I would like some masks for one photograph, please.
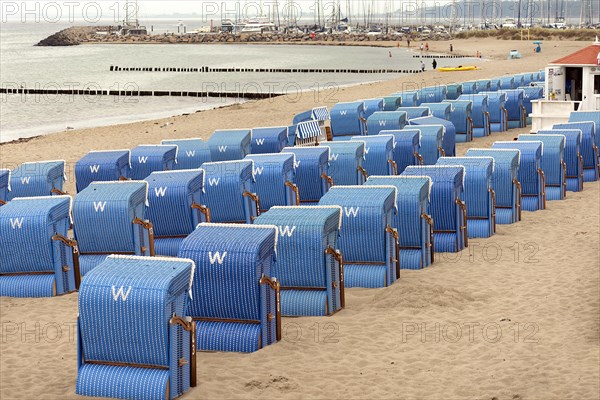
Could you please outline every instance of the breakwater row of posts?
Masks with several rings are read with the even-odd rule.
[[[83,89],[67,89],[13,88],[0,88],[0,94],[29,95],[62,95],[103,96],[140,97],[147,97],[151,96],[158,97],[172,96],[173,97],[196,97],[201,98],[205,97],[218,98],[257,99],[263,99],[272,98],[284,95],[286,93],[268,92],[249,92],[244,90],[235,92],[229,91],[216,92],[214,91],[164,91],[124,90],[105,90]]]
[[[420,73],[420,70],[398,69],[329,69],[317,68],[306,69],[272,68],[213,68],[204,66],[195,68],[191,67],[128,67],[110,66],[110,71],[115,72],[178,72],[211,73],[302,73],[333,73],[337,74],[341,73],[352,74],[409,74]]]

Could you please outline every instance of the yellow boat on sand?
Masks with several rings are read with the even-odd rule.
[[[467,66],[447,67],[442,67],[438,68],[439,71],[444,72],[464,71],[469,71],[476,70],[479,68],[476,66],[470,65],[472,66]]]

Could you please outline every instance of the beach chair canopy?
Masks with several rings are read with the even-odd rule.
[[[174,166],[178,156],[178,147],[175,145],[141,145],[131,150],[131,172],[130,177],[134,180],[143,180],[153,172],[158,171],[165,171],[174,169]]]
[[[557,129],[555,130],[542,130],[538,131],[537,135],[556,135],[565,137],[565,143],[564,160],[566,164],[566,183],[568,191],[579,191],[583,190],[583,158],[581,155],[581,148],[582,134],[581,130],[575,129]]]
[[[11,171],[7,169],[0,169],[0,206],[4,205],[8,200],[8,194],[10,191],[10,181]]]
[[[442,140],[442,147],[446,156],[454,156],[456,153],[456,129],[453,123],[447,120],[432,116],[426,117],[416,118],[409,121],[410,125],[418,127],[424,125],[431,126],[440,125],[444,127],[444,132]]]
[[[543,154],[540,165],[544,175],[545,189],[548,200],[560,200],[565,198],[566,194],[566,165],[564,161],[564,155],[566,144],[566,137],[558,135],[545,135],[539,134],[522,134],[518,136],[518,141],[539,141],[543,143]]]
[[[383,98],[376,98],[372,99],[368,99],[363,101],[364,105],[364,116],[367,121],[369,117],[375,112],[384,111],[384,109],[385,103]],[[388,110],[391,111],[396,111],[394,110]]]
[[[421,101],[420,102],[419,91],[414,90],[416,91],[407,91],[396,93],[395,94],[400,96],[402,100],[401,102],[401,106],[404,107],[415,107],[419,106]]]
[[[462,95],[475,94],[479,93],[479,86],[477,82],[475,81],[468,81],[462,83]]]
[[[394,137],[393,158],[398,175],[409,165],[419,165],[422,159],[420,153],[421,131],[418,129],[404,129],[402,130],[391,130],[381,131],[379,135],[393,135]]]
[[[504,76],[500,78],[500,90],[505,90],[516,89],[517,87],[515,81],[515,77],[513,76]]]
[[[396,111],[397,109],[398,108],[402,106],[402,98],[403,97],[398,94],[391,94],[393,95],[386,96],[383,98],[384,102],[384,107],[383,111]]]
[[[456,83],[454,84],[450,84],[446,86],[447,90],[446,97],[447,100],[456,100],[460,96],[463,94],[463,84],[461,83]]]
[[[255,190],[260,200],[261,212],[267,211],[274,206],[286,206],[299,205],[300,198],[298,189],[295,183],[295,155],[292,153],[279,153],[275,154],[258,154],[248,155],[245,159],[252,160],[254,164]]]
[[[288,147],[283,149],[282,152],[287,153],[293,153],[295,156],[296,181],[300,194],[301,203],[316,202],[324,195],[333,183],[329,175],[329,170],[330,148],[325,146],[315,146],[313,147]]]
[[[420,106],[416,107],[403,107],[405,106],[398,108],[398,111],[403,111],[407,113],[407,119],[410,120],[415,118],[424,117],[431,115],[431,112],[429,108]]]
[[[422,103],[420,107],[425,107],[429,108],[431,116],[433,116],[441,119],[450,120],[450,115],[454,108],[452,103],[445,102],[433,103]]]
[[[178,148],[178,155],[177,162],[172,168],[176,170],[199,169],[203,163],[211,161],[211,153],[207,142],[199,138],[190,138],[188,139],[178,139],[162,140],[161,144],[166,145],[176,145]]]
[[[211,161],[214,162],[236,160],[240,160],[242,159],[251,152],[251,131],[248,129],[237,129],[233,130],[216,130],[208,140],[208,144],[211,152]]]
[[[337,103],[331,110],[331,129],[334,140],[345,140],[344,137],[347,136],[364,135],[366,129],[365,125],[364,106],[364,101],[357,102]]]
[[[130,176],[131,167],[130,156],[130,150],[108,150],[104,151],[92,151],[77,161],[75,166],[76,188],[78,193],[86,188],[90,183],[98,181],[112,181],[128,179]]]
[[[283,148],[287,146],[288,138],[288,126],[280,126],[280,127],[252,128],[251,154],[279,153]],[[320,134],[320,127],[319,132]]]
[[[366,145],[364,141],[348,140],[349,141],[329,142],[325,143],[330,149],[330,156],[328,173],[335,185],[358,185],[363,184],[367,177],[367,173],[363,166],[365,158],[365,151]]]
[[[10,175],[10,191],[8,194],[8,200],[20,197],[29,197],[50,196],[54,194],[63,194],[63,185],[66,180],[65,171],[65,160],[59,160],[57,161],[27,162],[22,164],[12,171]]]
[[[380,135],[360,137],[353,137],[352,140],[362,140],[365,144],[363,167],[369,175],[397,175],[397,168],[393,156],[393,151],[395,144],[395,140],[393,135]]]
[[[581,154],[583,158],[584,166],[584,182],[590,182],[598,180],[598,160],[599,152],[596,143],[595,123],[591,120],[586,122],[573,122],[553,125],[552,130],[561,129],[559,130],[568,129],[576,129],[581,130],[582,134],[581,149]]]
[[[446,98],[447,89],[446,85],[437,85],[439,86],[428,87],[420,89],[419,96],[421,103],[438,103],[444,101]]]
[[[435,125],[414,125],[414,128],[419,130],[421,134],[420,147],[420,154],[422,157],[422,163],[426,165],[434,165],[439,157],[445,155],[443,147],[443,138],[445,131],[445,126],[437,124]],[[413,126],[412,126],[407,129],[412,130]]]
[[[397,111],[392,111],[376,112],[371,115],[367,121],[367,129],[368,135],[377,135],[383,130],[395,130],[404,128],[407,124],[408,116],[406,111],[400,109]]]

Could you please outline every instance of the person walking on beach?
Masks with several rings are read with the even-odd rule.
[[[420,61],[421,67],[421,72],[424,72],[425,70],[425,65],[423,61],[422,60]]]
[[[392,53],[390,50],[389,52],[389,56],[391,59],[392,55]]]
[[[420,51],[422,55],[424,48],[424,47],[423,43],[421,43],[420,46]]]
[[[407,38],[407,47],[410,48],[410,42],[411,44],[410,38]]]
[[[428,52],[429,50],[429,45],[427,41],[425,44],[425,51]]]
[[[432,66],[434,70],[437,68],[437,61],[434,59],[432,63]]]
[[[450,53],[454,52],[453,51],[453,46],[451,42],[450,44]]]

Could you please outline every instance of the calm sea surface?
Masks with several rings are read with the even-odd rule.
[[[215,73],[139,72],[109,72],[110,65],[125,67],[176,67],[303,68],[396,69],[419,69],[419,60],[403,49],[392,49],[368,47],[332,46],[254,45],[163,45],[157,44],[139,45],[84,45],[68,47],[34,47],[38,41],[68,26],[48,23],[27,23],[7,22],[0,25],[0,87],[101,89],[106,90],[132,90],[233,91],[285,92],[294,98],[301,91],[313,97],[313,91],[333,86],[345,86],[394,78],[394,74],[337,74]],[[222,99],[159,97],[137,97],[133,98],[56,95],[2,95],[0,106],[0,138],[2,142],[73,128],[89,127],[164,117],[227,105],[244,99]],[[155,27],[155,31],[176,31],[176,21],[147,21]],[[458,65],[466,60],[443,60],[442,65]],[[431,59],[425,59],[426,64],[429,69]],[[388,56],[391,49],[393,57]]]

